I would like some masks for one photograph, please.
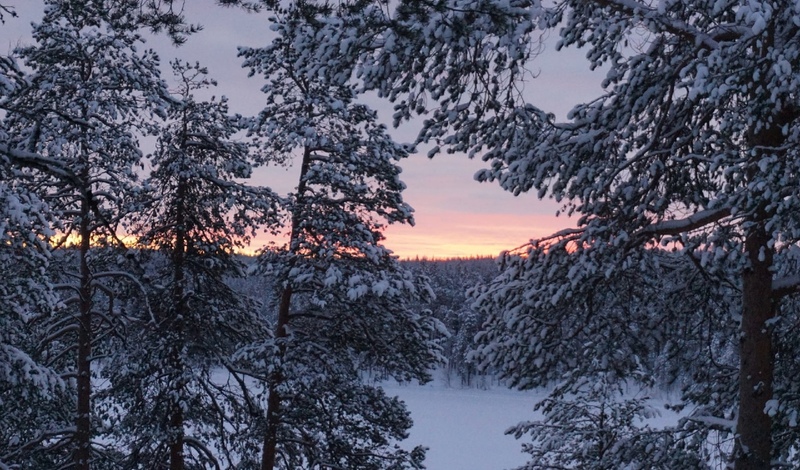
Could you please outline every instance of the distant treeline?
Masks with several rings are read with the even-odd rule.
[[[493,381],[492,377],[478,374],[475,366],[469,359],[469,353],[473,348],[475,335],[485,320],[485,316],[472,308],[468,294],[469,290],[480,284],[486,284],[497,275],[499,271],[494,257],[436,258],[418,257],[401,261],[402,265],[416,274],[426,277],[435,296],[433,301],[415,305],[420,312],[429,310],[435,318],[444,323],[450,333],[450,337],[442,339],[443,351],[448,361],[444,367],[445,381],[454,386],[484,386]],[[275,311],[277,299],[272,281],[269,277],[262,275],[244,277],[228,280],[232,287],[243,294],[253,297],[259,301],[266,316]],[[244,257],[254,262],[254,257]]]

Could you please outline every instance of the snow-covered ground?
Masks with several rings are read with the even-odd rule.
[[[521,392],[498,388],[486,390],[476,389],[449,388],[435,382],[424,386],[384,384],[383,388],[389,393],[398,395],[407,405],[411,412],[414,423],[409,439],[405,443],[406,448],[421,444],[430,448],[427,454],[426,465],[429,470],[502,470],[525,464],[526,456],[520,452],[520,443],[511,436],[504,435],[504,431],[519,421],[532,419],[534,415],[532,410],[536,402],[544,397],[544,392]]]
[[[471,388],[449,388],[438,381],[423,386],[413,385],[382,384],[383,388],[390,394],[398,395],[407,405],[412,414],[414,425],[409,438],[403,445],[408,448],[421,444],[430,448],[425,462],[428,470],[502,470],[515,468],[525,463],[527,455],[521,452],[521,443],[512,436],[504,435],[504,431],[518,422],[539,419],[541,414],[533,411],[533,406],[547,395],[545,391],[522,392],[496,387],[486,390]],[[667,398],[658,398],[653,404],[662,410],[660,416],[649,421],[650,426],[661,427],[675,424],[679,417],[672,412],[664,410],[662,405],[667,402]]]

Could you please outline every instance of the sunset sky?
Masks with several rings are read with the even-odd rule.
[[[472,175],[485,164],[462,155],[442,155],[430,160],[424,147],[402,164],[404,181],[408,187],[403,197],[415,208],[416,227],[390,226],[385,244],[402,258],[424,257],[435,258],[497,254],[502,250],[515,248],[534,238],[546,235],[575,223],[564,217],[556,218],[554,214],[558,207],[553,201],[539,201],[533,193],[515,197],[494,184],[475,182]],[[257,76],[250,79],[236,54],[237,45],[256,47],[269,41],[270,33],[266,14],[254,15],[215,6],[211,0],[192,0],[187,3],[187,11],[192,21],[203,24],[205,29],[176,50],[165,37],[148,38],[148,45],[159,52],[168,78],[168,62],[175,57],[200,62],[220,84],[213,94],[229,96],[232,111],[244,114],[254,114],[260,111],[263,101],[260,88],[264,80]],[[532,103],[563,118],[573,104],[597,97],[602,73],[590,73],[582,52],[573,50],[554,52],[555,39],[551,38],[544,53],[530,65],[540,75],[527,85]],[[20,18],[6,18],[6,23],[0,26],[0,45],[7,54],[16,44],[30,42],[30,21],[39,21],[42,7],[37,0],[8,0],[19,11]],[[254,184],[270,186],[279,191],[289,191],[296,182],[296,174],[290,169],[272,169],[259,172]],[[413,141],[420,123],[411,122],[391,131],[393,137],[400,142]],[[391,104],[371,100],[368,104],[376,107],[383,118],[391,115]]]

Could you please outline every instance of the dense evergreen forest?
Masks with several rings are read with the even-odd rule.
[[[212,91],[217,84],[200,62],[172,61],[168,70],[142,36],[159,33],[181,45],[202,27],[186,17],[181,0],[42,0],[43,17],[31,25],[31,40],[0,56],[0,412],[0,469],[204,469],[209,468],[395,470],[424,468],[425,447],[402,446],[413,422],[405,406],[364,374],[405,382],[428,382],[437,366],[468,386],[485,376],[521,390],[547,387],[542,420],[519,422],[512,430],[531,459],[522,469],[798,468],[800,464],[799,300],[800,277],[800,5],[778,0],[471,0],[329,1],[216,0],[214,8],[233,7],[261,15],[273,38],[261,46],[237,49],[244,67],[259,84],[263,109],[253,117],[240,115]],[[481,159],[486,165],[475,177],[516,195],[527,193],[554,200],[576,225],[499,255],[495,269],[488,260],[400,262],[383,242],[389,224],[414,224],[414,211],[403,198],[402,161],[426,145],[432,158],[443,151]],[[525,90],[536,84],[537,57],[550,37],[556,49],[580,48],[588,67],[605,72],[597,98],[574,105],[563,120],[534,102]],[[628,392],[663,387],[679,391],[682,419],[675,426],[653,430],[645,421],[654,411],[645,395]],[[393,125],[419,119],[422,128],[413,144],[396,143],[364,97],[391,102]],[[252,182],[255,169],[297,167],[297,177],[286,194]],[[13,20],[14,2],[1,3],[0,21]],[[250,246],[264,232],[281,240],[263,247]],[[261,250],[254,261],[238,255],[244,249]]]
[[[496,385],[494,374],[488,371],[478,371],[476,363],[470,359],[470,352],[476,348],[475,336],[487,317],[472,308],[472,299],[468,293],[481,284],[485,284],[492,280],[499,272],[498,266],[494,258],[484,257],[441,259],[418,258],[400,261],[402,265],[415,274],[427,278],[430,288],[434,295],[432,299],[425,302],[420,302],[414,307],[421,312],[426,311],[444,325],[446,332],[440,336],[439,341],[445,361],[437,366],[449,386],[458,387],[480,387]],[[275,310],[274,286],[270,276],[261,275],[242,278],[232,278],[227,281],[233,289],[259,302],[264,315],[268,315]],[[250,259],[247,263],[253,263],[255,259]],[[382,377],[371,377],[378,380]]]

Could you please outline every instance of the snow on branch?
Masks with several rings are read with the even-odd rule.
[[[773,299],[778,299],[785,296],[800,292],[800,275],[794,275],[772,280],[772,295]]]
[[[220,470],[221,466],[215,456],[214,452],[199,439],[192,436],[184,436],[184,441],[187,446],[195,449],[198,453],[203,454],[210,464],[213,464],[213,468]]]
[[[626,12],[632,15],[639,15],[655,22],[663,27],[665,31],[687,39],[693,40],[695,44],[704,46],[709,49],[715,50],[720,48],[719,40],[730,40],[745,34],[744,32],[737,29],[725,28],[717,30],[718,34],[712,35],[701,31],[684,21],[670,17],[662,13],[657,9],[635,0],[593,0],[597,4],[609,7]]]
[[[13,149],[6,145],[0,143],[0,155],[6,156],[11,163],[23,167],[32,168],[42,171],[72,184],[78,187],[81,185],[81,180],[77,175],[63,165],[63,163],[58,161],[35,153]]]
[[[567,228],[554,233],[549,236],[543,238],[538,241],[546,241],[556,239],[560,239],[577,235],[582,234],[585,230],[582,228]]]
[[[702,424],[710,428],[725,431],[735,431],[736,427],[736,420],[725,419],[708,415],[700,415],[698,416],[691,416],[687,418],[690,420]]]
[[[729,207],[722,208],[703,210],[683,219],[676,219],[659,222],[646,227],[639,233],[642,235],[652,236],[667,235],[676,235],[698,229],[710,224],[714,223],[730,215],[731,211]]]
[[[510,250],[508,250],[504,253],[516,253],[525,252],[532,246],[548,246],[552,244],[564,241],[569,239],[573,240],[577,238],[585,232],[585,228],[566,228],[544,237],[536,239]]]

